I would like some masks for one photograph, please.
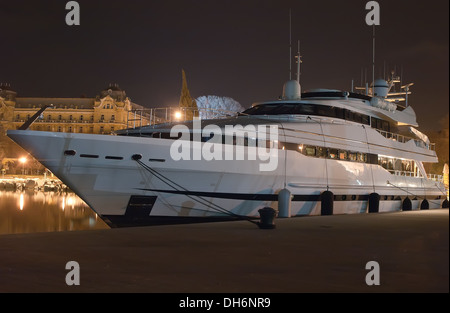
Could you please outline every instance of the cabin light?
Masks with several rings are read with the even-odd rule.
[[[303,145],[299,145],[298,147],[300,151],[303,151]]]

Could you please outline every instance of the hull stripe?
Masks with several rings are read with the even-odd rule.
[[[175,190],[145,189],[139,188],[139,190],[149,191],[159,193],[164,193],[184,195],[206,197],[225,199],[241,200],[264,201],[278,201],[278,194],[255,194],[233,193],[207,192],[193,191]],[[368,201],[370,195],[334,195],[334,201]],[[320,195],[293,195],[292,201],[320,201]],[[391,195],[387,196],[381,195],[380,198],[381,201],[388,201],[401,200],[401,196],[397,196]],[[417,200],[426,198],[431,200],[440,199],[440,196],[416,196]]]

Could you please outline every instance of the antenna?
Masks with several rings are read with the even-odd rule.
[[[372,69],[372,96],[374,95],[375,79],[375,24],[373,24],[373,52]]]
[[[292,78],[292,24],[291,19],[292,21],[291,14],[291,8],[289,11],[289,47],[290,51],[289,56],[289,80],[293,79]]]
[[[403,65],[401,65],[401,69],[400,80],[400,84],[402,87],[403,83]]]
[[[364,80],[363,82],[364,78],[363,80],[364,72],[364,71],[362,67],[361,68],[361,79],[360,86],[363,86],[364,84]]]
[[[301,59],[300,50],[300,42],[298,39],[298,52],[296,57],[297,59],[297,82],[300,83],[300,74],[301,76],[300,68],[300,64],[302,63]]]

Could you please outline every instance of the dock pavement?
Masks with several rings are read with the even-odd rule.
[[[260,229],[254,224],[247,221],[239,221],[94,230],[0,235],[0,293],[7,293],[189,293],[364,293],[408,293],[412,292],[449,293],[449,209],[435,210],[351,215],[317,216],[275,219],[275,229]]]

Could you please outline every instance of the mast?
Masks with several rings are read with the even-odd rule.
[[[375,78],[375,24],[373,24],[373,52],[372,69],[372,96],[374,96]]]
[[[289,80],[293,79],[292,78],[292,30],[291,13],[291,8],[289,11]]]
[[[301,59],[300,50],[300,41],[298,41],[298,50],[296,58],[297,60],[297,81],[300,85],[300,73],[301,75],[300,68],[300,64],[302,63]]]

